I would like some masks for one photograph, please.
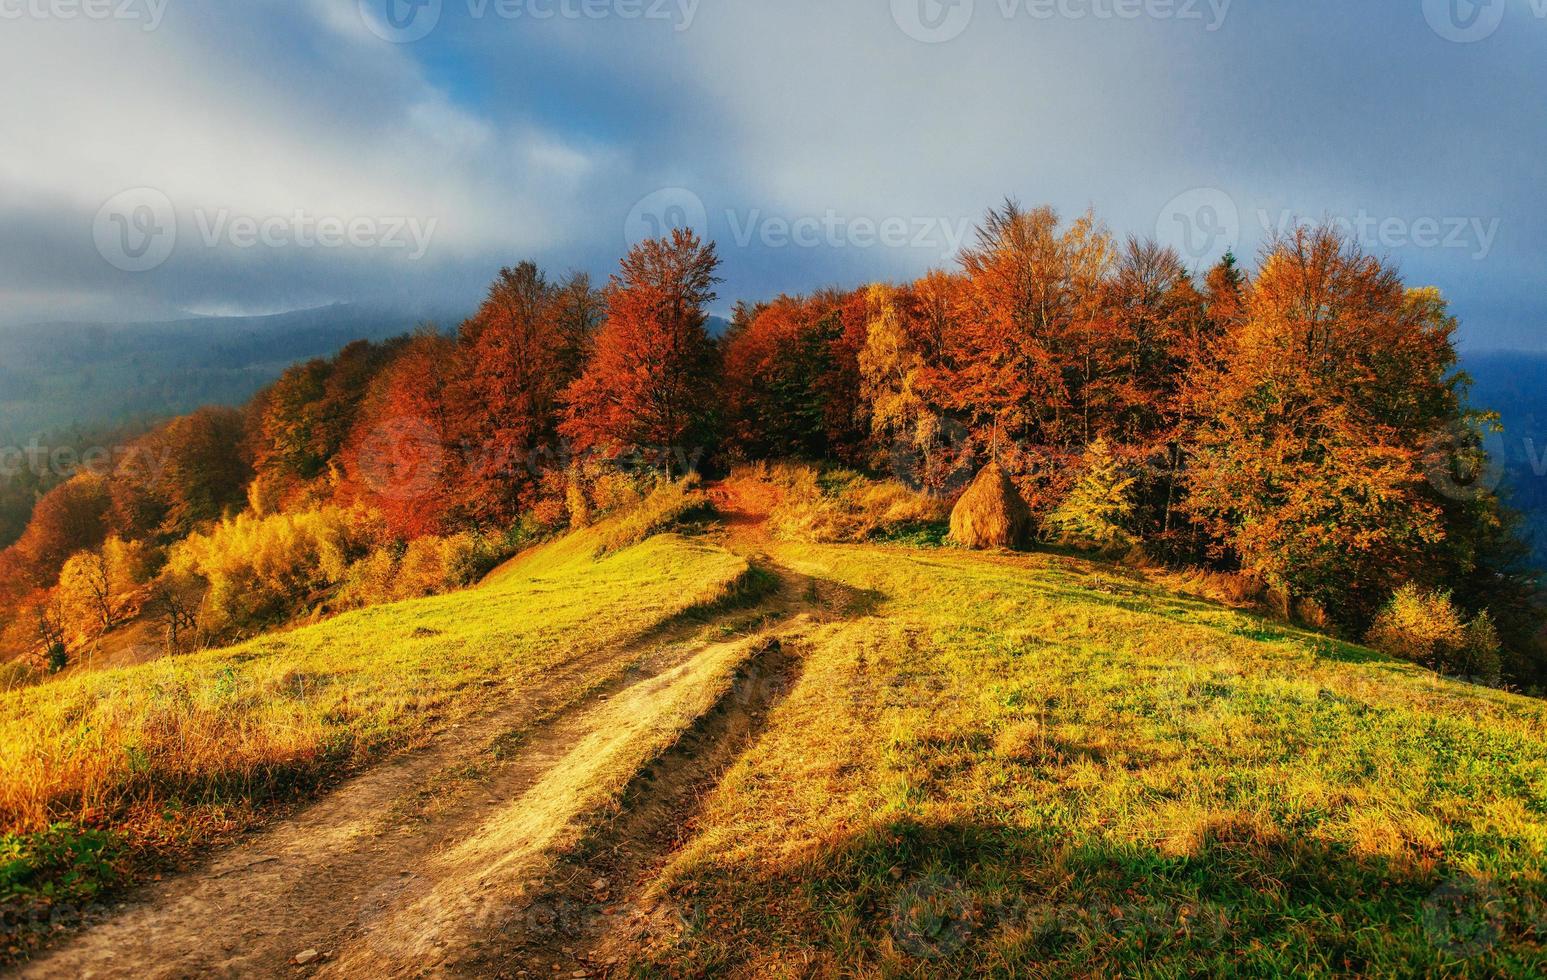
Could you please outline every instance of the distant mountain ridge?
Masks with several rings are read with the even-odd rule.
[[[1503,437],[1489,447],[1501,451],[1505,461],[1504,485],[1510,504],[1522,513],[1534,547],[1535,562],[1539,568],[1547,568],[1547,354],[1510,351],[1464,354],[1463,367],[1473,379],[1471,402],[1474,407],[1499,412],[1504,428]]]
[[[198,317],[153,323],[49,323],[0,329],[0,445],[10,445],[72,428],[94,429],[182,414],[205,404],[241,405],[291,363],[331,354],[355,339],[381,339],[410,332],[424,322],[434,322],[443,329],[455,328],[467,311],[447,311],[431,316],[352,305],[337,305],[282,314],[250,317]]]

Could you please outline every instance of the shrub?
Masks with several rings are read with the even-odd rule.
[[[30,665],[18,660],[0,664],[0,693],[30,686],[37,683],[39,679],[39,672]]]
[[[393,595],[400,600],[444,593],[466,586],[475,575],[477,550],[473,536],[465,532],[449,537],[426,536],[416,539],[408,545],[398,567]]]
[[[121,839],[107,831],[79,828],[71,824],[59,823],[34,833],[0,835],[0,901],[8,903],[20,897],[37,897],[52,901],[91,899],[120,880],[128,859],[127,851]]]
[[[1465,625],[1448,592],[1425,592],[1410,583],[1397,589],[1390,600],[1377,616],[1366,637],[1369,645],[1383,652],[1438,669],[1464,643]]]
[[[172,547],[167,566],[176,574],[196,575],[207,584],[198,619],[202,632],[215,637],[229,637],[259,626],[280,622],[303,611],[319,593],[328,594],[343,583],[351,566],[384,536],[379,522],[370,511],[326,506],[317,509],[259,517],[247,513],[217,525],[208,532],[193,534]]]
[[[712,508],[707,496],[699,488],[699,478],[694,474],[679,481],[661,481],[649,495],[633,510],[616,518],[602,533],[598,554],[615,552],[639,543],[647,538],[711,514]]]
[[[390,548],[381,548],[374,551],[351,566],[340,589],[338,599],[339,605],[345,608],[357,608],[393,600],[399,563],[397,555]]]
[[[569,525],[573,530],[587,527],[591,521],[591,509],[589,500],[585,491],[583,478],[578,466],[572,466],[568,471],[565,494],[565,507],[568,515]]]
[[[898,482],[872,480],[850,470],[836,469],[820,471],[809,465],[779,464],[752,472],[753,478],[766,478],[778,486],[783,497],[770,513],[769,524],[775,534],[786,539],[819,543],[850,543],[878,540],[892,540],[911,544],[936,543],[943,538],[947,508],[942,501],[908,489]]]
[[[1501,655],[1502,643],[1496,626],[1490,614],[1485,609],[1467,627],[1457,667],[1461,675],[1475,678],[1486,684],[1495,685],[1500,681],[1503,667]]]
[[[567,522],[568,508],[566,502],[563,498],[551,497],[544,497],[537,502],[529,513],[531,519],[547,533],[562,529]]]
[[[647,496],[649,487],[644,486],[638,478],[622,470],[607,467],[591,479],[590,498],[596,512],[604,516],[638,506]]]
[[[1478,679],[1486,683],[1498,683],[1501,667],[1499,635],[1490,615],[1485,610],[1469,623],[1464,620],[1447,591],[1423,591],[1408,583],[1398,589],[1376,618],[1366,638],[1369,645],[1384,652],[1429,666],[1436,671]]]
[[[337,605],[342,608],[356,608],[382,603],[443,594],[469,585],[497,560],[504,547],[491,554],[472,533],[465,532],[447,537],[428,535],[417,538],[403,547],[391,545],[376,549],[351,565],[338,591]]]

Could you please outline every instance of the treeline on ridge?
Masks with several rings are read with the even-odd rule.
[[[333,357],[294,366],[242,410],[204,409],[145,434],[106,472],[83,472],[42,496],[20,541],[0,554],[4,644],[55,668],[135,614],[153,612],[172,648],[226,640],[304,613],[456,588],[527,542],[642,497],[659,477],[790,457],[856,470],[949,502],[990,461],[1005,470],[1047,543],[1141,552],[1151,561],[1237,573],[1258,582],[1281,612],[1354,638],[1369,637],[1440,670],[1535,687],[1545,682],[1535,585],[1510,510],[1470,477],[1485,464],[1481,438],[1493,417],[1469,407],[1453,341],[1456,325],[1437,290],[1406,287],[1395,269],[1326,228],[1299,228],[1268,246],[1250,275],[1229,256],[1200,276],[1155,242],[1117,239],[1090,214],[1065,224],[1050,208],[991,210],[957,266],[915,280],[740,304],[723,338],[705,329],[720,262],[714,246],[685,231],[635,246],[600,290],[583,273],[552,280],[530,261],[501,271],[476,314],[450,336],[430,329],[385,343],[354,342]]]

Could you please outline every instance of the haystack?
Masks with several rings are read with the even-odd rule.
[[[997,463],[991,463],[981,471],[953,509],[950,520],[951,538],[959,545],[975,549],[1018,548],[1024,545],[1031,531],[1031,517],[1029,509],[1012,481]]]

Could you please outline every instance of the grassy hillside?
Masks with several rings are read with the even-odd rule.
[[[649,968],[686,976],[729,970],[734,975],[1292,975],[1308,973],[1539,975],[1547,933],[1547,718],[1541,703],[1452,682],[1366,651],[1162,590],[1118,570],[1057,557],[1003,557],[851,546],[773,545],[772,557],[800,573],[859,590],[871,600],[863,616],[826,625],[809,637],[802,679],[697,817],[696,832],[668,868],[655,894],[681,912],[681,926],[646,935]]]
[[[492,701],[526,699],[559,704],[602,678],[608,660],[588,660],[734,591],[749,573],[744,560],[702,542],[665,534],[599,559],[592,558],[612,529],[605,527],[540,548],[508,564],[481,587],[445,596],[372,608],[228,649],[77,676],[0,696],[0,859],[0,909],[13,916],[19,906],[88,897],[136,858],[150,859],[228,835],[254,822],[268,805],[304,795],[329,777],[420,741]],[[563,686],[554,677],[560,666],[575,676]]]
[[[591,846],[612,855],[641,847],[639,880],[614,882],[625,904],[592,918],[592,959],[651,976],[955,976],[1396,974],[1540,975],[1547,927],[1547,707],[1533,700],[1438,678],[1406,663],[1167,589],[1142,573],[1068,557],[775,541],[743,513],[704,537],[646,536],[660,523],[645,512],[542,547],[461,594],[370,609],[223,651],[69,679],[0,699],[0,777],[10,863],[0,865],[11,904],[99,881],[98,856],[125,844],[147,855],[217,838],[337,773],[443,730],[497,696],[580,704],[618,663],[599,655],[655,633],[690,609],[730,638],[763,613],[749,608],[723,620],[717,603],[752,580],[777,578],[786,621],[782,650],[795,666],[747,702],[760,704],[744,743],[699,744],[694,753],[731,752],[724,770],[710,766],[656,838]],[[42,832],[61,819],[111,833]],[[589,883],[598,874],[559,870],[555,876]],[[658,802],[641,819],[666,820]]]

